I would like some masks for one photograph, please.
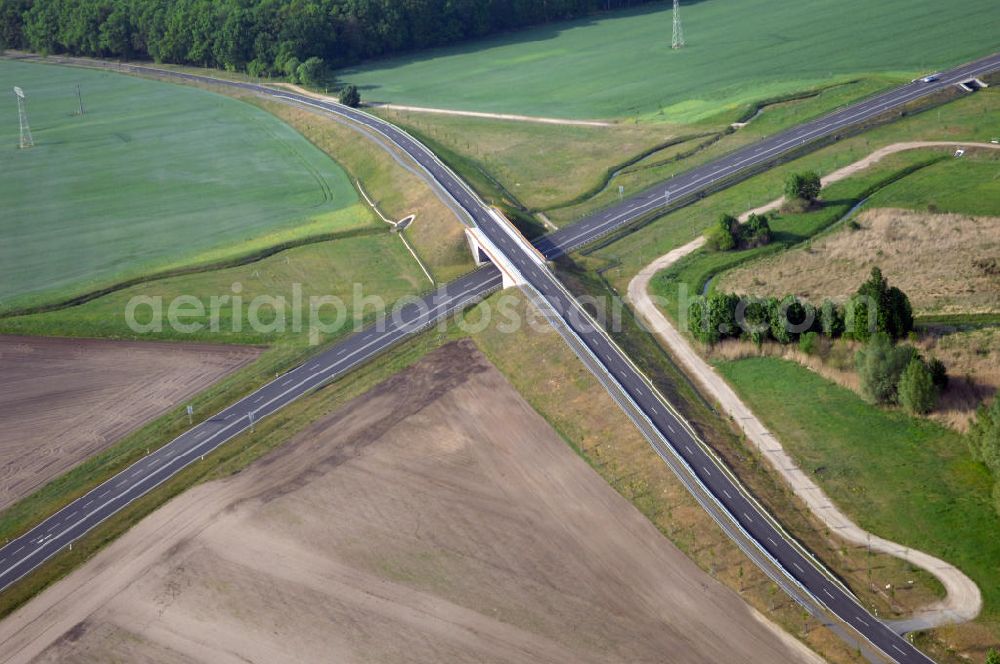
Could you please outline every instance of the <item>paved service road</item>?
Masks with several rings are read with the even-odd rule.
[[[931,660],[868,613],[797,548],[702,446],[683,422],[600,327],[596,326],[528,245],[490,214],[485,204],[431,152],[400,129],[357,110],[302,95],[241,83],[230,83],[211,79],[211,83],[233,86],[314,107],[357,121],[392,141],[411,156],[454,199],[517,270],[551,313],[585,348],[576,349],[623,405],[667,462],[684,461],[678,473],[707,508],[734,538],[749,537],[757,551],[748,553],[762,566],[772,565],[784,578],[783,585],[801,599],[799,589],[827,609],[897,662],[927,662]],[[272,382],[128,468],[0,550],[0,586],[2,590],[111,515],[267,415],[378,354],[395,343],[500,287],[500,273],[490,266],[459,279],[424,299],[421,305],[412,304],[385,325],[364,330]],[[715,187],[743,171],[764,164],[789,151],[965,79],[1000,68],[999,54],[942,74],[936,83],[907,85],[764,140],[709,163],[539,240],[536,245],[547,259],[566,253],[666,206],[666,192],[672,201]],[[205,77],[140,67],[128,67],[133,71],[205,82]]]

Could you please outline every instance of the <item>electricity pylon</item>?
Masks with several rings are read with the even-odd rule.
[[[25,96],[23,90],[19,87],[14,86],[13,90],[17,98],[19,116],[20,130],[20,143],[19,147],[22,149],[33,147],[33,139],[30,131],[25,104]]]
[[[677,49],[682,48],[685,44],[679,8],[680,3],[679,0],[674,0],[673,5],[673,25],[672,48]]]

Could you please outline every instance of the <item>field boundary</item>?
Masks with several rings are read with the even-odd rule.
[[[109,286],[89,291],[76,296],[48,304],[13,309],[0,313],[0,319],[52,312],[82,305],[99,298],[134,286],[146,284],[169,278],[216,271],[252,264],[292,249],[326,242],[381,234],[381,229],[361,227],[344,231],[319,234],[279,243],[263,249],[234,257],[234,258],[161,271],[115,283]]]

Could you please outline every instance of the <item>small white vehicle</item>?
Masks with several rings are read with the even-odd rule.
[[[918,79],[913,82],[930,83],[936,81],[939,79],[940,74],[934,73],[936,74],[931,74],[924,77]]]

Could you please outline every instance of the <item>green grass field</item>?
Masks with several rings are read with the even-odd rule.
[[[893,207],[935,212],[950,212],[973,215],[1000,215],[1000,150],[991,152],[984,150],[965,158],[948,160],[880,191],[870,202],[871,207]]]
[[[7,121],[0,125],[0,193],[5,209],[0,221],[0,310],[47,301],[160,269],[215,260],[300,237],[375,223],[366,207],[361,205],[348,177],[337,164],[285,124],[259,108],[206,91],[103,72],[0,60],[0,89],[20,85],[28,94],[28,110],[36,148],[18,151],[16,113],[12,94],[7,101]],[[76,115],[75,85],[81,84],[87,114]]]
[[[986,467],[970,458],[965,442],[954,432],[939,425],[898,412],[870,407],[851,391],[837,386],[796,363],[772,358],[753,358],[717,364],[721,372],[807,473],[811,473],[832,499],[863,527],[885,537],[942,558],[958,566],[978,584],[984,597],[984,617],[995,618],[1000,610],[1000,585],[996,582],[1000,564],[1000,519],[991,501],[992,482]]]
[[[913,74],[969,60],[996,50],[995,26],[1000,19],[1000,8],[994,0],[958,0],[944,4],[929,0],[822,0],[776,3],[771,0],[704,0],[687,4],[682,9],[687,46],[679,51],[671,51],[671,15],[666,2],[585,20],[553,24],[478,41],[456,47],[378,62],[341,73],[344,80],[359,86],[365,99],[454,109],[576,118],[640,117],[686,123],[743,107],[751,102],[873,73]]]
[[[372,316],[371,308],[355,315],[356,287],[364,297],[379,297],[389,306],[405,295],[413,295],[428,289],[430,285],[399,239],[387,230],[377,229],[373,234],[342,238],[295,248],[247,265],[157,280],[124,289],[80,305],[46,313],[0,318],[0,334],[78,337],[133,338],[143,340],[204,341],[247,344],[308,343],[309,297],[336,296],[348,307],[337,329],[333,330],[338,314],[332,306],[319,309],[317,321],[331,330],[323,339],[329,341],[346,333]],[[202,329],[191,332],[177,331],[164,316],[162,330],[150,330],[137,335],[126,322],[126,308],[132,297],[162,298],[164,313],[173,300],[181,296],[194,297],[206,307],[202,315],[183,318],[182,322],[201,325]],[[256,328],[251,324],[250,304],[259,296],[284,299],[284,329],[277,325],[273,306],[261,299],[254,318],[263,325]],[[217,330],[211,329],[211,297],[232,296],[237,291],[242,299],[241,307],[234,307],[231,298],[219,306]],[[297,292],[301,297],[301,325],[297,331],[291,316]],[[146,305],[136,309],[136,319],[141,325],[151,322],[151,309]]]

